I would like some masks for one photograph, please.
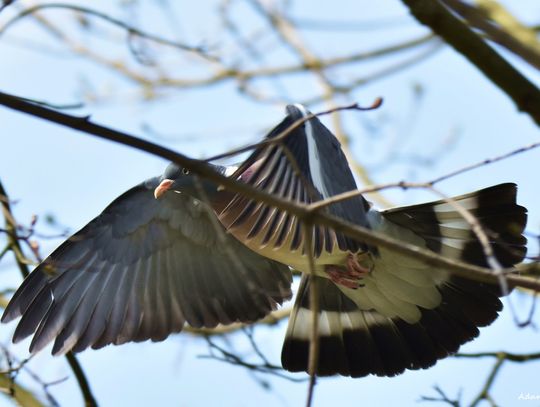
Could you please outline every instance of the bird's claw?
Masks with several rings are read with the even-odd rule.
[[[370,269],[365,267],[361,265],[356,254],[350,253],[347,256],[346,264],[347,274],[349,276],[352,278],[362,278],[370,273]]]
[[[357,254],[349,253],[344,266],[332,265],[325,265],[325,271],[334,283],[348,288],[355,289],[359,288],[362,284],[360,283],[362,278],[363,278],[369,274],[371,270],[360,263]]]
[[[359,279],[354,277],[352,279],[348,274],[345,267],[332,265],[325,266],[325,271],[328,275],[331,281],[338,285],[353,289],[356,289],[360,287]]]

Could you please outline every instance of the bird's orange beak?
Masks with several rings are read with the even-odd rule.
[[[164,179],[156,188],[154,191],[154,195],[155,199],[159,199],[162,195],[170,189],[174,182],[173,180],[168,179]]]

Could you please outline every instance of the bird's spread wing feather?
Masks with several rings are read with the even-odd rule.
[[[393,376],[401,373],[406,369],[418,369],[431,367],[438,360],[456,352],[460,345],[474,338],[479,334],[478,327],[489,325],[497,316],[502,307],[496,287],[453,277],[438,287],[441,303],[435,308],[420,308],[421,317],[416,323],[410,323],[397,316],[390,317],[374,309],[362,309],[329,280],[319,278],[320,310],[318,317],[319,352],[318,375],[329,375],[340,374],[346,376],[359,377],[371,374],[382,376]],[[311,328],[311,313],[309,303],[309,277],[304,275],[299,291],[296,304],[290,320],[282,352],[282,364],[288,371],[307,371]]]
[[[338,141],[317,118],[312,118],[290,132],[277,143],[264,145],[256,149],[251,155],[239,168],[236,173],[241,180],[267,192],[288,200],[309,204],[338,194],[356,189],[355,181]],[[304,231],[299,221],[295,216],[237,194],[220,214],[220,221],[241,240],[247,242],[256,241],[259,246],[304,253]],[[355,251],[366,250],[367,246],[344,235],[322,226],[315,226],[313,232],[314,256],[318,257],[324,252],[331,252],[335,249]],[[330,205],[327,209],[330,213],[343,219],[365,227],[369,227],[366,216],[369,205],[360,195],[351,199]],[[302,106],[288,106],[288,116],[267,136],[267,140],[282,136],[298,120],[306,117],[309,113]]]
[[[154,178],[133,188],[118,198],[96,218],[60,246],[27,277],[10,302],[2,318],[5,323],[22,315],[14,336],[15,343],[33,334],[30,350],[35,353],[55,338],[53,353],[58,354],[71,350],[80,351],[88,347],[99,348],[111,343],[117,344],[129,341],[164,340],[170,333],[180,331],[186,322],[195,327],[211,327],[236,321],[251,322],[261,318],[290,296],[291,275],[288,267],[259,256],[225,233],[218,233],[210,216],[214,216],[206,205],[183,194],[168,193],[161,200],[155,200],[152,193],[159,180]]]
[[[383,217],[390,222],[413,232],[424,240],[427,247],[444,256],[482,266],[488,266],[484,251],[471,226],[453,206],[444,200],[440,200],[423,204],[391,209],[382,212]],[[512,265],[521,261],[525,255],[527,239],[522,235],[527,219],[527,210],[522,206],[516,204],[517,185],[510,183],[504,183],[477,191],[452,198],[455,203],[466,209],[476,218],[487,235],[497,258],[501,264]]]
[[[502,307],[499,298],[502,294],[500,287],[453,276],[443,270],[434,269],[418,259],[408,258],[384,248],[379,248],[372,272],[362,280],[361,287],[355,290],[335,284],[328,280],[320,279],[319,291],[320,299],[319,328],[320,346],[319,375],[339,374],[356,377],[371,374],[393,376],[406,370],[430,367],[439,359],[457,351],[460,345],[479,335],[478,328],[493,323]],[[370,211],[369,216],[373,229],[409,243],[428,248],[442,255],[486,267],[486,256],[471,227],[451,205],[441,200],[419,205],[392,209],[382,212]],[[503,266],[510,267],[523,260],[526,252],[526,238],[522,235],[527,218],[526,209],[516,204],[516,185],[502,184],[453,198],[477,217],[489,238],[497,258]],[[308,276],[303,278],[289,324],[282,354],[282,361],[285,368],[292,371],[307,371],[311,325]]]

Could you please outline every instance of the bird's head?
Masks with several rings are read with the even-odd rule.
[[[156,199],[161,198],[165,193],[169,191],[186,194],[199,199],[203,190],[206,195],[211,201],[217,190],[216,184],[202,177],[198,177],[187,168],[174,163],[170,163],[160,178],[158,186],[154,189],[154,195]],[[219,172],[223,172],[225,168],[217,165],[207,164],[209,165]]]

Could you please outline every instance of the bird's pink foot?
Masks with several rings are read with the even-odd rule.
[[[364,277],[370,273],[370,269],[365,267],[361,265],[356,254],[348,253],[346,261],[346,266],[348,273],[347,273],[350,278],[360,278]]]
[[[336,284],[352,289],[356,289],[362,286],[361,280],[370,273],[370,269],[360,263],[359,258],[357,254],[349,253],[346,258],[345,265],[325,265],[325,271],[331,280]]]
[[[358,277],[351,277],[346,268],[342,266],[332,265],[325,265],[325,271],[328,275],[331,281],[338,285],[341,285],[348,288],[355,289],[359,288],[360,285]]]

